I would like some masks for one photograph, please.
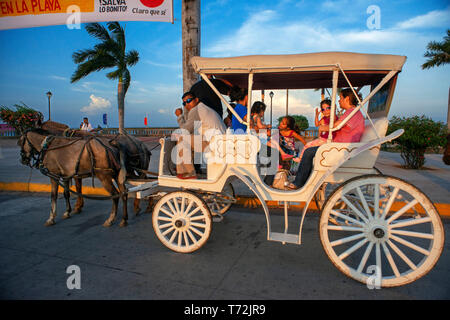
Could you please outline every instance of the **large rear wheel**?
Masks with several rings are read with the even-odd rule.
[[[442,253],[444,241],[444,230],[439,214],[431,201],[420,190],[408,183],[398,178],[380,175],[368,175],[349,180],[337,188],[327,200],[323,208],[319,224],[320,238],[324,249],[329,258],[336,267],[347,276],[368,285],[383,287],[391,287],[404,285],[412,282],[427,274],[434,266]],[[337,225],[334,221],[341,221]]]

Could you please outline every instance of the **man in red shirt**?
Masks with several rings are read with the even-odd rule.
[[[333,140],[333,142],[349,143],[350,142],[359,142],[364,131],[364,117],[359,109],[340,130],[336,131],[336,135]],[[319,147],[312,147],[305,150],[296,175],[294,182],[289,185],[289,189],[299,189],[305,184],[311,173],[314,157]],[[341,108],[345,110],[344,114],[342,115],[334,125],[335,128],[356,108],[358,100],[351,89],[348,88],[341,91],[339,102]],[[329,131],[329,125],[323,125],[319,127],[319,131]]]

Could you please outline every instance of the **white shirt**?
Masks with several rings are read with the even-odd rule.
[[[226,127],[223,121],[219,116],[217,112],[211,108],[200,102],[200,103],[189,112],[186,120],[184,115],[179,116],[177,120],[180,126],[180,128],[185,129],[192,134],[197,133],[203,135],[207,141],[211,140],[212,136],[219,134],[225,134],[226,130]]]
[[[85,131],[89,131],[93,130],[93,129],[90,123],[87,124],[83,122],[83,126],[82,124],[81,130]]]

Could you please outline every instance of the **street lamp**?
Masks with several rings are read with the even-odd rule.
[[[272,90],[269,94],[271,100],[270,105],[270,126],[272,126],[272,101],[274,94]]]
[[[50,99],[52,95],[52,94],[49,90],[46,94],[48,98],[48,103],[49,115],[49,119],[47,120],[51,120],[50,111]]]

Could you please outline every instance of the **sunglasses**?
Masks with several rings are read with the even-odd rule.
[[[195,99],[191,98],[186,99],[185,101],[183,101],[182,105],[183,103],[183,107],[184,106],[189,103],[193,101]]]
[[[321,108],[322,111],[329,110],[331,109],[331,107],[327,107],[325,108]]]

